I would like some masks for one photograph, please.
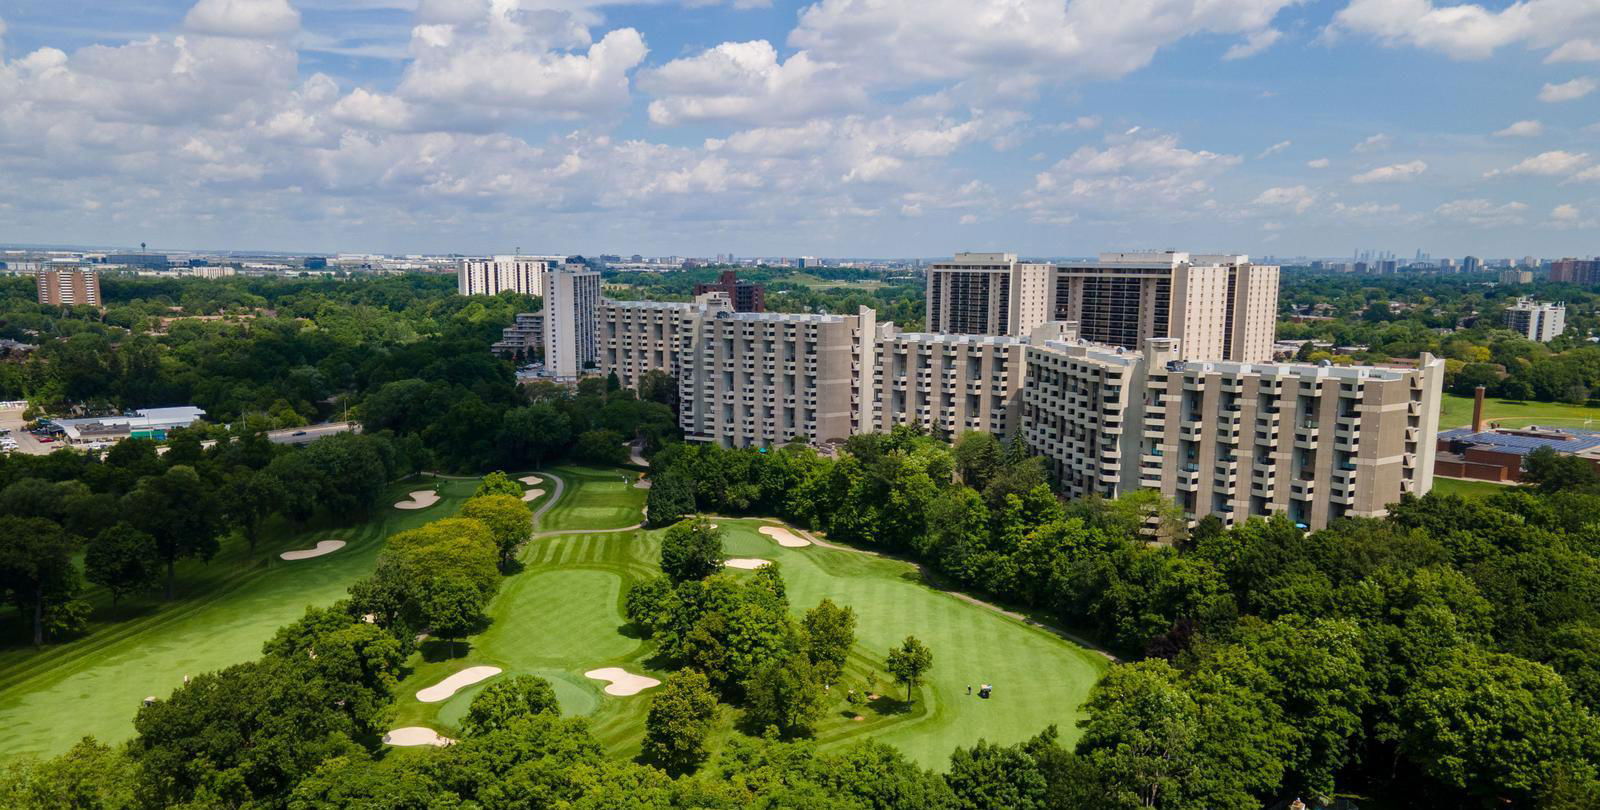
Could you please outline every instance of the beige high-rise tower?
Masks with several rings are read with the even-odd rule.
[[[933,333],[1025,336],[1049,319],[1051,265],[1019,262],[1015,253],[959,253],[951,261],[932,264],[927,275],[925,332]]]
[[[35,276],[39,304],[54,306],[99,306],[101,302],[100,285],[97,271],[78,267],[70,267],[59,269],[43,269],[36,271]]]
[[[1279,267],[1251,264],[1244,255],[1207,255],[1170,251],[1162,252],[1102,253],[1097,261],[1057,264],[1051,289],[1051,311],[1053,320],[1077,322],[1083,340],[1137,351],[1151,338],[1180,338],[1184,360],[1259,362],[1270,360],[1275,325]]]

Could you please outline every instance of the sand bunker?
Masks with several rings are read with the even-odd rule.
[[[525,476],[518,479],[521,482],[527,485],[532,486],[542,483],[542,477],[531,475],[529,476]]]
[[[395,507],[399,509],[415,510],[425,508],[433,505],[439,501],[437,493],[431,490],[420,490],[408,493],[410,500],[395,503]]]
[[[769,560],[750,558],[731,558],[724,561],[724,565],[731,568],[746,569],[748,570],[760,568],[771,564]]]
[[[603,690],[606,694],[617,696],[631,696],[660,684],[659,680],[644,676],[632,674],[621,668],[615,667],[608,667],[585,672],[586,677],[610,682]]]
[[[796,535],[787,528],[770,526],[764,526],[759,529],[759,533],[772,537],[780,546],[790,548],[804,547],[810,545],[809,541]]]
[[[324,540],[318,542],[314,548],[301,550],[287,551],[280,554],[280,558],[287,561],[303,560],[320,556],[339,550],[347,544],[345,540]]]
[[[439,702],[447,699],[461,689],[485,680],[501,673],[501,668],[490,666],[476,666],[465,669],[453,674],[436,684],[418,691],[416,696],[420,702],[429,703]]]
[[[424,727],[401,727],[393,730],[384,735],[383,740],[385,744],[396,746],[419,746],[423,745],[444,746],[452,744],[456,741],[440,735],[432,729]]]
[[[648,478],[641,477],[633,484],[634,488],[645,489],[651,489],[651,483]]]
[[[530,502],[540,497],[545,494],[545,490],[537,488],[525,491],[522,497],[522,501],[526,502]]]

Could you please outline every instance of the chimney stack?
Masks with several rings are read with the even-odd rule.
[[[1474,402],[1472,422],[1472,430],[1474,433],[1481,432],[1483,427],[1483,407],[1486,390],[1482,384],[1475,387],[1474,398]]]

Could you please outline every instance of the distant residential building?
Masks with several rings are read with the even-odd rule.
[[[645,371],[658,370],[677,377],[679,363],[680,333],[693,329],[692,318],[734,311],[726,292],[719,290],[698,295],[695,303],[602,300],[598,317],[598,345],[601,374],[615,374],[623,387],[636,389]]]
[[[1049,320],[1051,264],[1019,262],[1015,253],[957,253],[952,260],[932,264],[927,273],[925,332],[933,333],[1023,336]]]
[[[1521,298],[1505,312],[1505,326],[1530,340],[1546,343],[1563,333],[1565,325],[1565,308],[1563,303],[1558,302],[1554,304],[1533,301],[1528,298]]]
[[[1136,351],[1150,338],[1181,338],[1185,359],[1254,362],[1272,359],[1280,269],[1274,265],[1254,265],[1243,255],[1211,255],[1167,252],[1101,253],[1097,262],[1059,263],[1054,269],[1051,302],[1053,320],[1077,322],[1081,339]]]
[[[527,295],[542,295],[543,277],[553,264],[561,264],[560,260],[543,257],[502,255],[484,259],[465,259],[460,262],[458,268],[458,293],[462,295],[494,295],[506,290]]]
[[[511,326],[503,328],[501,340],[491,345],[491,352],[498,354],[529,359],[537,350],[542,351],[544,332],[544,315],[542,311],[534,313],[517,313]]]
[[[724,292],[732,303],[735,312],[765,312],[765,299],[764,286],[760,284],[738,279],[736,271],[728,270],[721,273],[717,282],[696,283],[693,288],[693,295],[698,296],[713,292]]]
[[[596,366],[598,361],[597,340],[598,312],[601,301],[601,273],[580,264],[564,264],[543,272],[544,332],[544,360],[547,374],[559,379],[571,379]]]
[[[1461,272],[1468,273],[1482,272],[1484,268],[1484,263],[1480,258],[1473,256],[1465,256],[1461,262]]]
[[[1600,283],[1600,260],[1583,260],[1572,258],[1565,258],[1551,263],[1549,277],[1549,281],[1556,282],[1589,285]]]
[[[1499,275],[1499,284],[1510,285],[1531,284],[1533,280],[1533,272],[1526,270],[1517,270],[1514,269],[1501,271]]]
[[[213,280],[221,278],[233,276],[237,274],[237,270],[230,266],[197,266],[191,267],[189,273],[194,277]]]
[[[1023,356],[1029,341],[1023,337],[899,332],[892,322],[877,326],[871,390],[862,393],[872,399],[871,418],[860,427],[863,432],[886,432],[901,424],[911,424],[948,441],[971,429],[993,433],[1004,440],[1014,435],[1020,423]]]
[[[98,271],[78,266],[64,266],[37,270],[35,274],[38,301],[41,305],[58,306],[100,306],[102,302]]]

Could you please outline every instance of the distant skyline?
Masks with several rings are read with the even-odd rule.
[[[399,253],[634,252],[657,255],[940,256],[967,249],[1067,256],[1157,246],[1197,251],[1341,257],[1358,247],[1459,258],[1600,254],[1600,2],[1571,0],[1478,4],[1422,0],[1004,0],[754,0],[614,3],[586,0],[238,0],[109,2],[17,0],[0,8],[0,171],[10,191],[0,202],[0,238],[19,243],[159,245],[206,249]]]

